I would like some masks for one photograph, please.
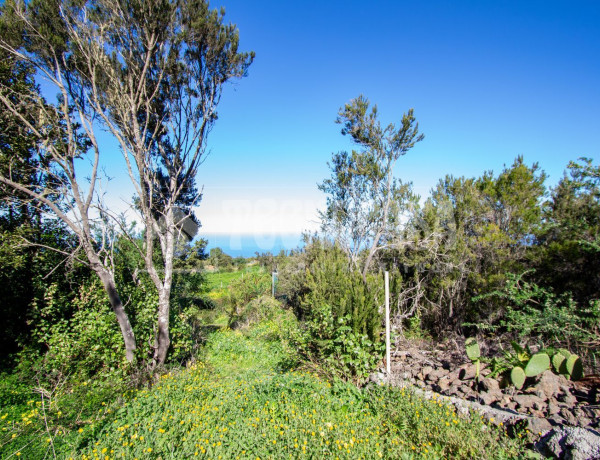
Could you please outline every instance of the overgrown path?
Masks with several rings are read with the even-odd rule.
[[[289,356],[280,343],[266,340],[257,333],[247,336],[237,332],[227,331],[213,334],[207,344],[203,361],[181,372],[164,376],[153,389],[140,392],[135,398],[118,410],[112,423],[105,426],[93,445],[77,456],[84,458],[148,458],[177,459],[194,457],[218,459],[241,458],[391,458],[502,458],[517,457],[523,446],[479,419],[465,420],[458,417],[451,408],[439,401],[425,402],[403,391],[379,387],[363,391],[345,383],[331,384],[307,372],[281,370]]]

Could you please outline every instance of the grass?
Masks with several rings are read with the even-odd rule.
[[[222,291],[226,290],[230,283],[235,280],[240,278],[246,274],[251,273],[257,273],[262,271],[263,269],[257,265],[253,265],[242,270],[228,272],[224,271],[206,272],[207,284],[211,292],[212,291]]]
[[[102,428],[73,458],[214,458],[274,459],[283,458],[389,458],[518,458],[524,450],[523,441],[508,438],[502,430],[489,425],[477,416],[465,419],[457,415],[453,408],[442,401],[425,401],[409,392],[397,389],[380,387],[362,390],[341,382],[331,383],[305,371],[285,371],[280,368],[288,357],[280,343],[266,341],[259,337],[248,337],[238,332],[226,331],[213,334],[207,344],[202,361],[180,372],[165,375],[153,389],[140,392],[114,414],[114,420]]]
[[[43,399],[10,378],[0,380],[0,458],[147,459],[175,459],[184,458],[225,459],[334,458],[338,459],[469,458],[522,458],[525,452],[525,439],[508,437],[504,430],[487,423],[479,416],[461,417],[443,400],[425,400],[407,390],[378,386],[361,389],[341,381],[328,381],[314,373],[293,368],[297,354],[283,338],[298,326],[291,312],[281,310],[276,301],[257,302],[249,314],[254,320],[243,332],[224,329],[210,334],[201,354],[194,364],[163,375],[153,387],[100,400],[87,387],[77,389],[81,396],[63,395],[59,401],[46,395]],[[232,281],[242,273],[214,274],[213,283],[222,281],[225,274]],[[78,401],[91,407],[84,410],[73,405]],[[214,314],[223,314],[221,307]]]

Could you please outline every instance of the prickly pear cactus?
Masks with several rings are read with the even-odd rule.
[[[570,379],[574,381],[579,380],[583,377],[583,365],[581,359],[577,355],[573,354],[566,360],[566,364],[565,366],[569,375]]]
[[[527,377],[534,377],[538,375],[547,370],[550,366],[550,359],[547,353],[541,352],[533,355],[528,361],[524,371]]]
[[[475,338],[471,337],[471,338],[466,339],[465,343],[466,353],[469,359],[474,362],[475,361],[479,359],[481,355],[480,352],[480,348]]]
[[[562,352],[557,352],[552,358],[552,364],[554,372],[558,374],[566,374],[567,372],[566,363],[567,359]]]
[[[517,389],[521,389],[525,383],[526,377],[525,371],[520,367],[514,367],[511,372],[510,377],[511,381],[513,384]]]

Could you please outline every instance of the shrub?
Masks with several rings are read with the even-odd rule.
[[[381,342],[382,317],[379,306],[383,303],[382,294],[383,281],[373,274],[369,274],[365,282],[359,272],[349,268],[347,257],[340,248],[319,242],[311,247],[312,254],[307,259],[309,263],[305,271],[305,284],[301,291],[299,313],[302,331],[296,339],[297,346],[302,356],[309,361],[325,364],[327,370],[346,380],[362,382],[382,358],[383,346]]]
[[[585,307],[576,303],[568,292],[558,296],[552,291],[527,280],[523,278],[532,271],[528,271],[519,275],[507,274],[507,281],[504,289],[473,299],[476,301],[485,297],[496,297],[506,301],[506,311],[496,327],[483,324],[476,325],[482,329],[494,329],[499,327],[522,338],[526,337],[538,339],[546,346],[550,344],[557,347],[563,347],[575,351],[591,365],[596,362],[600,356],[598,352],[600,332],[600,301],[596,300],[590,302],[589,306]]]
[[[245,277],[240,277],[232,281],[229,286],[226,296],[226,300],[228,311],[228,326],[233,328],[245,321],[245,317],[248,313],[247,306],[253,300],[265,295],[270,292],[271,284],[270,277],[266,273],[258,272],[247,273]]]

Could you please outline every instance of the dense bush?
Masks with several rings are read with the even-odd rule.
[[[225,298],[228,311],[228,326],[233,328],[251,320],[250,316],[251,312],[248,306],[251,301],[265,295],[271,291],[271,279],[269,275],[263,272],[250,272],[233,280],[229,285]]]
[[[597,369],[600,364],[600,301],[595,299],[587,305],[578,304],[568,292],[559,295],[524,278],[534,276],[533,272],[526,272],[520,275],[508,274],[508,279],[504,288],[486,295],[483,297],[501,299],[506,305],[506,310],[497,323],[479,323],[478,327],[483,330],[491,330],[513,334],[522,339],[537,341],[544,347],[550,346],[567,348],[577,353],[590,365]]]
[[[293,257],[281,271],[282,289],[293,306],[301,322],[301,333],[296,339],[298,349],[303,357],[312,362],[323,364],[327,371],[347,379],[359,382],[364,380],[382,358],[381,330],[383,317],[380,308],[383,303],[383,279],[373,274],[368,274],[366,282],[358,271],[350,268],[346,254],[337,246],[314,238],[304,252]]]

